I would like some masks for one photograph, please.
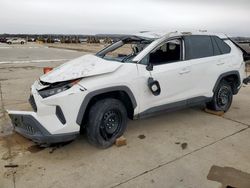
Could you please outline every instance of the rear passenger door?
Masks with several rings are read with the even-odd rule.
[[[190,69],[190,76],[192,81],[193,87],[189,94],[190,98],[199,97],[213,97],[213,88],[215,83],[219,76],[225,69],[226,64],[224,55],[222,51],[217,43],[221,42],[221,39],[212,36],[198,35],[194,35],[190,36],[184,36],[185,48],[185,60],[189,61]]]

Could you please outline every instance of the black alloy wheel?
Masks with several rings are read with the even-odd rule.
[[[211,102],[207,103],[207,108],[208,108],[215,111],[222,111],[227,112],[229,109],[232,103],[233,97],[232,87],[231,86],[227,81],[223,80],[222,80],[216,89],[214,93],[214,94],[213,98]]]
[[[123,135],[124,132],[127,126],[127,111],[125,107],[121,101],[117,99],[109,98],[105,99],[103,99],[98,101],[90,108],[86,130],[88,141],[92,144],[102,148],[106,148],[112,146],[117,138]]]

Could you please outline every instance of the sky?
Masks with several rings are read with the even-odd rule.
[[[213,32],[221,32],[233,36],[246,36],[250,37],[250,0],[0,0],[0,33],[16,33],[39,34],[96,34],[105,33],[128,34],[135,33],[141,31],[174,31],[178,30],[182,31],[205,30]]]

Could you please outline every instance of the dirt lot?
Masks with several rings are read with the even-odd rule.
[[[94,53],[99,51],[108,45],[109,44],[90,44],[86,43],[80,44],[65,44],[59,43],[55,43],[53,44],[44,44],[44,45],[49,47],[52,48],[65,49],[81,51],[85,52]]]
[[[211,167],[215,165],[222,167],[231,167],[246,173],[250,173],[250,128],[250,102],[249,98],[250,86],[243,86],[239,94],[235,96],[231,109],[223,116],[211,115],[198,108],[187,109],[143,120],[130,121],[125,135],[128,145],[121,147],[114,146],[105,150],[98,149],[88,144],[84,135],[79,136],[76,140],[66,145],[59,145],[48,148],[39,148],[30,141],[12,132],[11,124],[5,110],[9,109],[22,110],[31,110],[27,100],[29,96],[30,86],[42,73],[42,66],[56,66],[70,59],[83,55],[84,52],[60,49],[50,48],[34,44],[30,44],[26,46],[10,46],[0,45],[0,169],[0,188],[7,188],[12,187],[21,188],[38,187],[36,188],[58,187],[62,188],[72,187],[156,187],[181,188],[185,187],[200,188],[219,188],[222,184],[207,179]],[[18,166],[4,167],[9,164]]]

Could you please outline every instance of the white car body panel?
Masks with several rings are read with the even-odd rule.
[[[145,83],[138,83],[138,85],[143,86],[143,91],[144,91],[141,95],[141,101],[147,101],[146,103],[144,102],[140,103],[140,111],[142,112],[150,108],[158,106],[183,100],[187,99],[186,98],[187,93],[190,91],[191,87],[190,84],[193,83],[188,81],[190,81],[187,75],[188,74],[180,74],[181,71],[183,67],[186,67],[186,62],[184,61],[182,62],[177,64],[173,63],[169,64],[166,66],[162,65],[154,66],[154,70],[151,73],[153,78],[161,83],[161,95],[153,97],[151,97],[152,93],[148,91],[147,81],[148,77],[150,76],[148,71],[146,70],[145,65],[138,65],[139,73],[139,75],[145,78],[141,81]]]
[[[40,77],[40,80],[44,82],[51,83],[59,82],[68,80],[72,80],[74,79],[98,75],[112,72],[119,68],[122,64],[120,63],[114,63],[114,62],[102,59],[93,55],[85,55],[70,61],[56,68],[52,71]]]

